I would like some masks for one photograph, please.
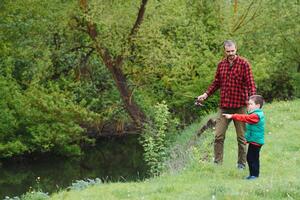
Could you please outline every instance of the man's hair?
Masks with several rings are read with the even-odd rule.
[[[252,95],[252,97],[251,95],[249,99],[253,101],[256,105],[259,104],[260,106],[260,108],[262,108],[264,103],[264,100],[262,96],[260,95]]]
[[[236,41],[230,40],[226,40],[225,42],[224,40],[223,46],[225,49],[225,46],[233,46],[237,47],[236,43],[234,42]]]

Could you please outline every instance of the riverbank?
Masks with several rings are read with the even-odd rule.
[[[300,112],[298,112],[300,105],[300,100],[288,102],[276,102],[265,106],[266,124],[266,134],[265,139],[266,143],[263,147],[261,153],[261,178],[249,181],[244,179],[248,174],[248,170],[236,170],[237,147],[234,129],[232,123],[227,133],[225,143],[225,153],[224,164],[221,166],[214,165],[212,161],[213,149],[212,150],[213,132],[208,130],[199,138],[189,154],[190,159],[187,165],[178,171],[172,170],[158,177],[139,182],[115,183],[108,183],[92,186],[82,190],[63,191],[57,194],[52,195],[50,199],[56,200],[61,199],[103,199],[107,200],[124,199],[135,199],[139,200],[144,199],[187,199],[191,200],[195,199],[243,199],[247,200],[268,199],[300,199],[300,181],[299,177],[300,171]],[[189,140],[198,128],[200,124],[193,124],[184,131],[178,139],[181,143]]]

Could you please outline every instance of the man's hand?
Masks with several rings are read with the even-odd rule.
[[[197,97],[196,98],[195,105],[198,106],[203,106],[203,104],[204,100],[209,96],[205,93]]]
[[[232,118],[232,114],[222,114],[225,118],[230,119]]]
[[[197,100],[201,102],[207,99],[208,96],[207,93],[205,93],[197,97]]]

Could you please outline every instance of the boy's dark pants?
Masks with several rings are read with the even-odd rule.
[[[259,177],[259,167],[260,169],[259,155],[261,147],[261,146],[254,145],[250,143],[248,147],[247,157],[247,161],[250,173],[250,177],[251,176]]]

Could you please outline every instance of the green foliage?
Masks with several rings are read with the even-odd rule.
[[[31,192],[33,193],[28,193],[22,196],[21,199],[24,200],[45,200],[49,199],[49,195],[47,193],[39,192]]]
[[[172,127],[172,120],[166,104],[163,102],[154,106],[153,111],[153,124],[149,122],[145,125],[144,132],[141,136],[140,140],[142,145],[144,149],[144,158],[146,162],[150,169],[149,170],[151,175],[159,175],[162,171],[164,167],[164,163],[167,156],[167,150],[168,140],[167,133],[168,127]]]
[[[298,98],[300,98],[300,73],[295,73],[293,77],[295,88],[295,96]]]
[[[64,155],[81,155],[80,145],[91,141],[86,134],[86,128],[101,123],[100,116],[90,111],[101,111],[102,107],[108,110],[107,106],[116,107],[107,97],[112,98],[112,92],[108,93],[107,90],[111,85],[106,73],[102,73],[103,68],[94,71],[91,84],[83,82],[89,78],[85,72],[92,64],[82,62],[86,51],[73,51],[72,48],[84,45],[84,37],[76,32],[72,33],[68,27],[71,18],[70,13],[75,10],[73,2],[57,1],[41,1],[37,3],[33,1],[19,1],[13,3],[6,1],[1,7],[0,32],[1,44],[0,56],[4,59],[0,59],[0,87],[4,97],[0,101],[0,106],[3,111],[0,128],[0,157],[10,157],[30,153],[37,153],[52,152]],[[100,104],[99,91],[103,91],[105,100],[102,105]],[[111,118],[113,112],[103,112],[103,119]],[[79,74],[84,78],[82,82],[75,81]],[[91,63],[98,65],[99,63],[92,59]],[[76,73],[79,66],[81,71]],[[115,95],[116,100],[119,95]],[[89,93],[92,89],[93,93]]]
[[[87,137],[82,126],[87,126],[91,123],[97,120],[99,116],[73,103],[69,96],[56,89],[48,90],[38,86],[32,87],[28,89],[22,95],[20,88],[17,87],[17,83],[13,81],[8,82],[6,78],[0,77],[0,88],[3,93],[0,105],[3,111],[0,128],[0,153],[1,157],[9,157],[26,153],[39,152],[53,152],[64,155],[79,155],[81,152],[80,147],[81,143],[92,142]]]
[[[294,95],[295,87],[293,81],[293,77],[291,73],[288,69],[279,69],[269,75],[269,78],[263,80],[263,81],[259,82],[258,89],[258,93],[262,95],[265,99],[267,101],[272,101],[273,99],[282,100],[286,100],[291,99]]]
[[[48,193],[43,192],[40,188],[34,189],[33,190],[30,186],[30,190],[24,194],[20,196],[16,196],[11,198],[12,197],[7,196],[3,199],[8,200],[46,200],[50,198],[50,195],[49,197]],[[36,181],[37,181],[37,184],[39,184],[39,176]]]
[[[67,1],[55,0],[51,1],[19,0],[14,1],[4,0],[0,2],[0,72],[3,97],[0,101],[0,109],[4,111],[0,121],[0,150],[2,158],[25,153],[37,151],[43,152],[54,151],[63,154],[80,154],[79,143],[88,141],[84,135],[87,125],[91,123],[94,127],[117,121],[132,122],[125,110],[112,76],[97,53],[95,47],[85,32],[84,20],[91,19],[97,26],[98,35],[97,42],[108,50],[112,57],[123,55],[123,69],[133,96],[146,113],[150,112],[155,102],[165,101],[172,115],[179,118],[183,126],[215,109],[219,101],[218,94],[210,98],[200,110],[194,106],[194,98],[206,90],[213,79],[217,63],[222,57],[222,42],[226,39],[234,39],[238,44],[238,53],[250,61],[259,92],[270,99],[288,99],[299,95],[298,73],[299,74],[300,42],[299,1],[293,0],[287,2],[272,0],[262,1],[252,0],[238,1],[236,11],[234,7],[235,1],[176,0],[172,1],[162,0],[148,1],[144,18],[135,37],[127,38],[135,22],[141,1],[121,1],[89,0],[89,14],[83,14],[77,1]],[[97,113],[97,120],[84,120],[86,115]]]
[[[30,146],[33,149],[39,150],[41,152],[46,152],[53,151],[64,155],[75,154],[80,154],[80,146],[81,142],[87,142],[90,140],[85,136],[83,126],[92,122],[97,116],[80,107],[72,102],[71,98],[61,92],[54,89],[49,91],[42,88],[36,87],[37,88],[32,88],[25,93],[26,98],[25,103],[28,107],[23,107],[20,114],[22,116],[21,121],[26,133],[28,134]]]
[[[19,122],[17,114],[16,106],[20,105],[22,96],[19,91],[18,85],[14,81],[6,79],[0,75],[0,89],[2,98],[0,100],[0,109],[2,110],[2,114],[0,118],[0,153],[1,157],[9,157],[13,155],[19,154],[23,152],[29,150],[19,139],[20,136],[16,133],[19,127]]]

